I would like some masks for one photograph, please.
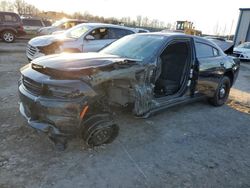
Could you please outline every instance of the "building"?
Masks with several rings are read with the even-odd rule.
[[[235,34],[234,41],[235,46],[236,46],[243,42],[250,41],[250,8],[241,8],[237,26]]]

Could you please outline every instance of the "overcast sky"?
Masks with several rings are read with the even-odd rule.
[[[204,1],[200,0],[27,0],[25,1],[43,10],[62,11],[70,13],[75,12],[84,12],[86,11],[92,14],[107,17],[115,17],[120,18],[129,16],[135,19],[137,15],[146,16],[151,19],[157,19],[166,23],[173,23],[178,20],[188,20],[193,22],[197,29],[201,30],[205,33],[213,34],[217,24],[222,33],[225,29],[227,35],[229,32],[233,21],[233,26],[232,33],[234,33],[237,24],[239,13],[239,8],[250,8],[250,0],[208,0]]]

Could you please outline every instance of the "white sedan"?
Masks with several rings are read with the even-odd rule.
[[[240,46],[235,47],[233,53],[238,57],[239,57],[240,60],[250,60],[250,42],[246,42],[239,45]]]

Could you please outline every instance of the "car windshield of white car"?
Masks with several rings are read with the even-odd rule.
[[[66,37],[70,38],[74,38],[76,39],[80,37],[89,30],[89,28],[85,26],[80,25],[75,27],[74,27],[71,29],[67,31],[66,30],[65,36],[66,34]]]
[[[57,21],[51,25],[56,27],[64,23],[66,21],[64,20],[59,20]]]
[[[156,35],[131,35],[124,37],[116,41],[99,52],[101,53],[108,54],[117,55],[121,57],[133,59],[138,59],[142,61],[151,57],[153,57],[156,52],[161,48],[164,43],[164,36]]]

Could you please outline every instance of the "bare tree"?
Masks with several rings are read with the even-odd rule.
[[[24,13],[25,3],[23,0],[15,0],[14,5],[15,8],[19,14],[23,14]]]
[[[147,27],[148,25],[149,20],[148,17],[143,17],[142,22],[142,26]]]
[[[140,28],[142,20],[142,16],[138,15],[136,20],[137,24],[137,26],[139,26]]]
[[[14,11],[14,7],[12,2],[4,0],[0,0],[0,11]]]
[[[15,0],[14,5],[15,8],[17,12],[21,15],[33,15],[31,16],[37,15],[40,11],[34,6],[25,2],[24,0]]]

